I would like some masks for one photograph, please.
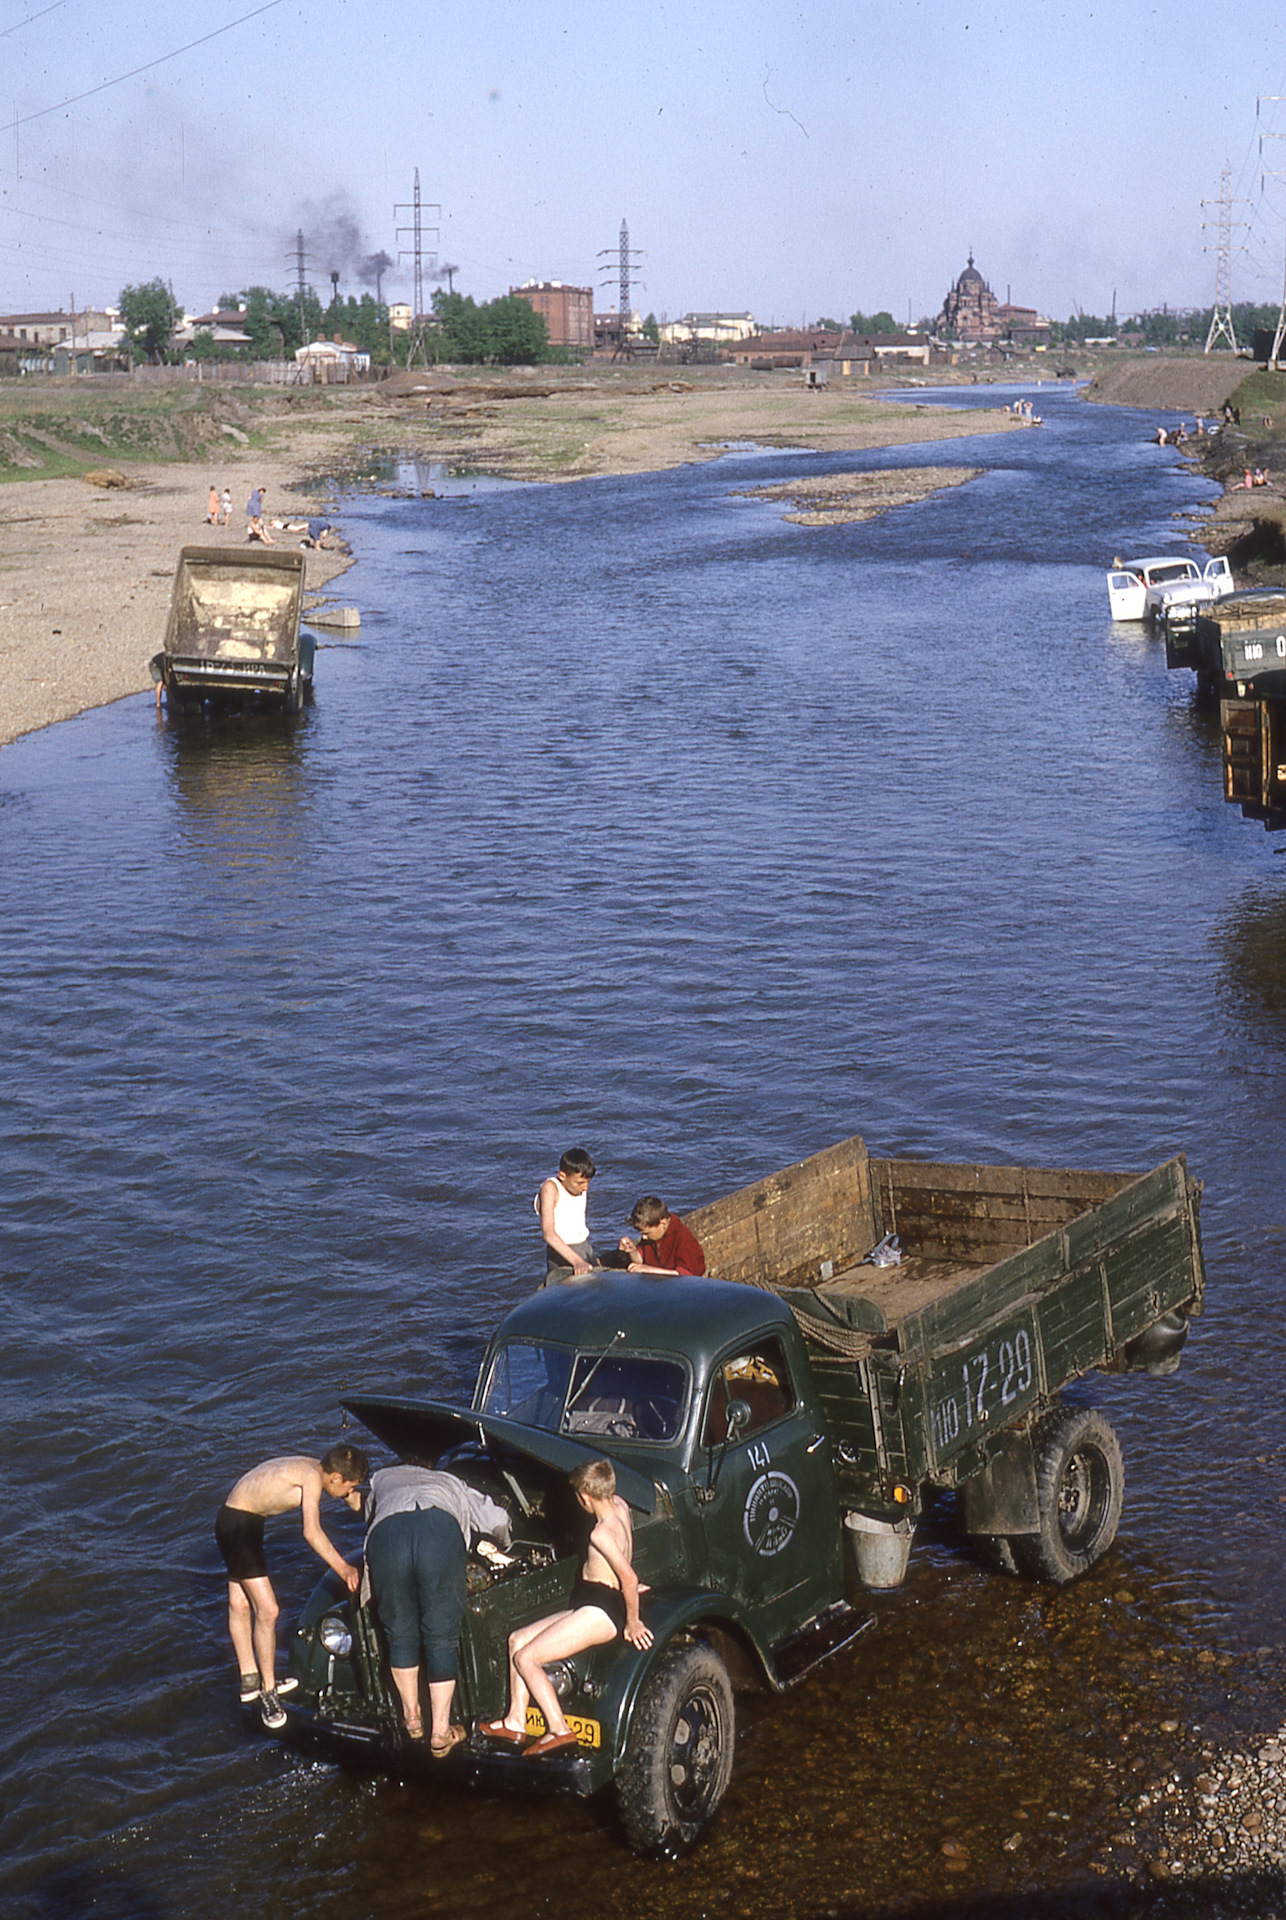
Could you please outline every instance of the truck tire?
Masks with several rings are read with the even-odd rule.
[[[707,1646],[695,1645],[668,1648],[645,1681],[634,1715],[623,1763],[615,1780],[618,1806],[627,1838],[635,1851],[675,1859],[692,1845],[717,1812],[731,1777],[734,1756],[735,1717],[732,1687],[723,1661]]]
[[[1052,1584],[1065,1584],[1089,1569],[1112,1544],[1118,1528],[1124,1492],[1123,1462],[1119,1443],[1109,1422],[1098,1410],[1059,1407],[1045,1417],[1033,1433],[1040,1529],[1036,1534],[1011,1536],[1011,1546],[1021,1571]]]

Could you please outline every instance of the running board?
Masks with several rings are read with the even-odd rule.
[[[876,1623],[874,1615],[861,1615],[846,1601],[840,1600],[772,1649],[772,1659],[779,1687],[784,1690],[796,1685],[825,1660],[847,1648]]]

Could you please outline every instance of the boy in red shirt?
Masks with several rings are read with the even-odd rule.
[[[679,1217],[671,1214],[663,1200],[652,1194],[639,1200],[632,1211],[630,1221],[639,1233],[638,1243],[623,1235],[619,1243],[620,1250],[630,1255],[628,1271],[683,1276],[705,1275],[706,1270],[705,1258],[700,1243]]]

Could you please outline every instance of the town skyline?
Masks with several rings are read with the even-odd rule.
[[[1222,165],[1231,162],[1235,225],[1233,299],[1264,302],[1281,296],[1286,214],[1286,102],[1262,29],[1233,18],[1214,35],[1194,0],[1178,0],[1158,36],[1152,12],[1130,0],[1110,17],[1076,22],[1053,60],[1050,29],[1010,0],[996,0],[978,16],[897,0],[879,17],[813,24],[756,0],[737,8],[698,0],[681,15],[627,4],[607,21],[578,1],[558,0],[537,21],[482,0],[466,19],[398,0],[360,18],[345,0],[273,0],[256,8],[181,0],[150,17],[111,0],[70,34],[65,0],[34,9],[22,0],[0,13],[10,124],[0,124],[0,308],[35,311],[114,302],[121,286],[163,276],[194,312],[247,285],[292,286],[296,235],[303,230],[309,283],[360,294],[382,254],[385,299],[410,297],[410,199],[420,169],[426,248],[454,267],[456,288],[487,300],[528,279],[590,284],[603,311],[615,302],[612,253],[623,216],[638,254],[635,303],[643,313],[750,310],[766,324],[810,324],[822,313],[887,309],[902,323],[934,315],[971,254],[998,295],[1052,316],[1210,304],[1215,220]]]

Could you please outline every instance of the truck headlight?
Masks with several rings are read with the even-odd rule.
[[[351,1651],[353,1642],[352,1633],[342,1617],[336,1614],[328,1614],[321,1620],[318,1632],[319,1641],[329,1654],[339,1657],[347,1657]]]
[[[579,1679],[576,1668],[570,1660],[551,1662],[545,1670],[559,1700],[563,1701],[571,1697],[578,1689]]]

